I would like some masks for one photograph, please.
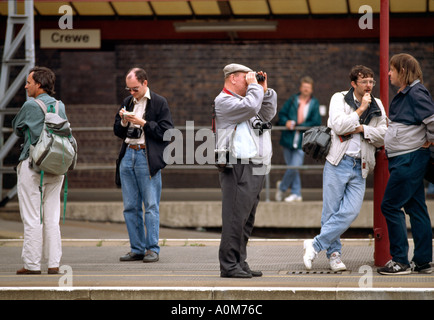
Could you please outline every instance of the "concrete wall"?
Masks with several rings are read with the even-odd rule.
[[[255,227],[270,228],[321,228],[320,224],[322,205],[322,201],[308,201],[288,204],[283,202],[267,202],[261,201],[258,206],[255,223]],[[221,227],[221,202],[217,201],[167,201],[160,204],[160,222],[161,226],[178,228],[200,228]],[[123,211],[123,204],[120,202],[68,202],[67,215],[68,219],[76,220],[114,222],[124,222]],[[351,228],[373,228],[373,201],[364,201],[362,208],[358,217],[351,226]],[[432,227],[434,228],[434,201],[426,201],[430,215]]]

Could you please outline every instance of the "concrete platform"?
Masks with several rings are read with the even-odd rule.
[[[262,277],[247,279],[220,278],[219,273],[218,252],[219,234],[162,228],[160,240],[161,250],[159,262],[148,264],[141,262],[120,262],[119,257],[129,251],[129,245],[124,224],[117,224],[68,221],[61,226],[63,238],[62,269],[67,273],[56,275],[47,275],[47,265],[43,266],[41,275],[18,276],[14,273],[22,266],[21,255],[22,239],[0,239],[0,300],[22,299],[35,300],[73,300],[77,299],[100,300],[170,300],[174,301],[201,300],[215,301],[220,300],[303,300],[307,299],[338,300],[434,300],[434,274],[414,274],[399,276],[384,276],[377,274],[373,259],[374,243],[368,239],[343,239],[343,260],[349,269],[343,272],[331,272],[325,255],[322,251],[315,261],[311,271],[306,271],[302,261],[303,251],[302,247],[303,239],[251,239],[248,248],[248,261],[252,269],[264,271]],[[18,232],[20,222],[0,220],[0,236],[6,228],[12,232]],[[95,235],[89,240],[88,235]],[[112,238],[104,237],[113,234]]]
[[[253,237],[248,245],[248,261],[252,269],[263,270],[263,277],[248,279],[229,279],[219,277],[218,249],[220,234],[213,232],[201,232],[202,227],[220,225],[219,190],[192,192],[188,191],[165,193],[162,203],[162,224],[160,232],[160,262],[149,264],[138,262],[120,262],[119,257],[129,251],[129,243],[126,228],[123,222],[120,190],[113,189],[89,192],[76,190],[70,193],[66,223],[61,225],[63,244],[62,267],[66,273],[48,276],[46,264],[42,269],[42,275],[19,276],[14,273],[22,267],[21,255],[23,227],[19,217],[16,200],[12,200],[0,210],[0,300],[26,299],[31,300],[133,300],[168,301],[170,307],[198,300],[210,302],[248,300],[257,302],[276,300],[434,300],[434,274],[414,274],[393,277],[379,275],[374,264],[374,241],[370,239],[343,239],[343,260],[349,270],[336,273],[330,271],[324,251],[315,261],[313,270],[306,272],[302,260],[303,253],[302,244],[304,239],[270,239]],[[316,191],[311,190],[305,202],[293,204],[262,201],[258,209],[256,226],[271,226],[301,228],[319,227],[321,202]],[[359,226],[372,228],[372,202],[368,192]],[[409,253],[412,257],[412,247]]]

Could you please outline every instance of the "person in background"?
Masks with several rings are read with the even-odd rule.
[[[378,273],[385,275],[397,275],[408,274],[412,271],[420,273],[431,273],[432,249],[432,232],[431,223],[425,200],[424,176],[430,156],[430,147],[434,141],[434,105],[433,100],[429,92],[422,83],[423,79],[422,71],[417,60],[409,54],[402,53],[393,56],[390,60],[390,69],[389,74],[391,84],[399,88],[389,107],[389,126],[385,138],[385,148],[388,159],[388,166],[390,174],[381,206],[381,210],[386,219],[390,244],[390,254],[392,258],[384,267],[377,269]],[[407,230],[404,211],[409,215],[412,234],[414,241],[414,253],[411,264],[408,259],[409,246],[407,236]]]
[[[162,155],[168,142],[163,140],[165,131],[174,127],[173,126],[170,110],[166,99],[150,90],[148,86],[147,74],[143,68],[133,68],[127,72],[126,81],[126,90],[132,94],[124,100],[115,118],[114,134],[123,140],[118,160],[120,180],[122,191],[124,207],[124,216],[130,240],[131,251],[120,258],[120,261],[128,261],[143,260],[143,262],[155,262],[159,260],[160,248],[158,244],[159,240],[159,208],[162,186],[161,171],[166,165]],[[143,204],[145,208],[145,220],[143,216]]]
[[[306,76],[301,79],[300,84],[299,93],[293,95],[286,101],[278,115],[279,119],[278,124],[285,127],[289,130],[282,131],[280,142],[283,148],[284,159],[287,166],[302,166],[304,159],[304,153],[302,149],[302,139],[304,131],[295,130],[295,126],[309,127],[321,125],[321,116],[319,110],[319,101],[313,95],[313,82],[312,78]],[[287,202],[302,201],[300,172],[296,169],[287,169],[281,181],[277,182],[277,190],[275,196],[275,201],[282,201],[285,193],[290,188],[292,193],[284,199]]]
[[[321,220],[321,232],[312,240],[304,240],[304,246],[305,252],[303,258],[306,269],[310,270],[314,259],[320,251],[325,250],[332,271],[342,271],[347,269],[341,258],[342,245],[339,238],[350,226],[359,214],[363,201],[368,174],[374,170],[376,149],[383,146],[385,133],[387,129],[386,114],[381,101],[372,95],[372,90],[375,84],[374,73],[371,69],[361,65],[355,65],[350,72],[351,90],[335,93],[330,100],[328,126],[331,130],[332,137],[330,150],[326,158],[323,173],[323,206]]]
[[[17,192],[21,217],[24,225],[24,238],[22,256],[24,267],[15,273],[20,274],[41,274],[41,263],[44,255],[47,260],[49,274],[55,274],[59,273],[59,267],[62,254],[61,236],[59,223],[60,215],[60,194],[64,176],[45,173],[43,180],[43,199],[41,199],[40,186],[41,173],[39,173],[32,168],[32,162],[29,156],[30,145],[36,144],[44,126],[45,114],[37,103],[32,99],[25,102],[12,122],[15,134],[25,139],[17,168]],[[29,73],[25,88],[29,97],[41,100],[47,106],[56,104],[56,100],[53,96],[55,92],[55,75],[52,70],[45,67],[34,67]],[[59,100],[58,109],[59,116],[67,120],[64,104]]]

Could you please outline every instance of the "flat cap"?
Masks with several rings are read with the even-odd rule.
[[[245,72],[245,73],[254,71],[245,66],[240,64],[233,63],[225,66],[223,70],[224,76],[225,78],[231,74],[238,72]]]

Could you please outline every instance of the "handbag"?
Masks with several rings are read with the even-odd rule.
[[[234,158],[239,159],[249,159],[256,156],[258,153],[258,148],[255,139],[252,137],[248,121],[244,121],[244,122],[237,124],[232,135],[231,141],[230,145],[229,150]]]
[[[331,128],[324,126],[318,126],[308,129],[303,135],[302,146],[302,150],[308,155],[314,159],[318,161],[325,161],[327,155],[330,149],[331,143]]]

